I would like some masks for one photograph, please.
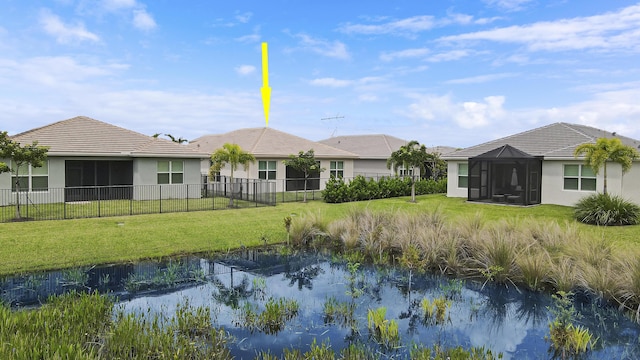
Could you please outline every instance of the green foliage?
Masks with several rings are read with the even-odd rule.
[[[602,226],[623,225],[637,225],[640,221],[640,206],[625,200],[620,196],[603,193],[599,193],[584,197],[578,201],[574,208],[574,215],[575,219],[583,223]]]
[[[400,344],[400,340],[398,324],[395,320],[389,320],[385,318],[386,314],[386,307],[381,307],[375,310],[371,309],[368,310],[367,321],[369,330],[374,340],[387,349],[392,349],[398,347]]]
[[[491,350],[480,347],[474,347],[469,350],[466,350],[461,347],[449,348],[444,348],[438,345],[434,345],[433,349],[422,346],[416,345],[410,350],[410,359],[413,360],[494,360],[503,358],[503,354],[494,355]]]
[[[328,203],[338,203],[388,198],[411,195],[412,181],[409,177],[402,178],[396,177],[383,177],[377,180],[373,179],[365,180],[367,179],[360,175],[346,183],[342,178],[331,177],[327,182],[325,188],[322,192],[324,201]],[[446,178],[441,180],[425,179],[415,181],[415,194],[420,195],[442,193],[446,192]]]
[[[47,158],[48,147],[39,146],[37,140],[31,144],[23,145],[11,139],[6,132],[0,132],[0,159],[7,159],[11,161],[11,167],[5,163],[0,162],[0,174],[4,172],[10,172],[15,175],[22,174],[27,170],[24,167],[30,166],[35,168],[42,167]],[[21,211],[20,198],[19,194],[22,190],[20,188],[20,181],[16,181],[16,219],[22,219]]]
[[[424,173],[426,168],[425,163],[434,161],[433,157],[427,153],[425,145],[420,145],[420,143],[414,140],[413,140],[405,145],[403,145],[397,150],[393,152],[387,160],[387,168],[393,168],[396,173],[399,167],[403,167],[407,171],[411,171],[412,176],[410,176],[411,184],[411,201],[415,203],[415,197],[416,193],[414,177],[419,169],[420,173]]]
[[[557,295],[553,295],[554,303],[554,307],[549,309],[555,317],[549,324],[550,334],[547,340],[551,341],[551,346],[555,356],[564,359],[581,355],[592,349],[598,339],[593,339],[593,336],[589,330],[581,326],[576,326],[572,323],[580,317],[572,303],[572,293],[567,293],[560,290]]]
[[[640,153],[634,148],[624,144],[617,138],[598,138],[595,144],[591,143],[580,144],[574,151],[574,157],[585,155],[585,164],[591,167],[595,174],[599,173],[600,168],[604,168],[604,187],[603,192],[607,195],[607,162],[612,161],[618,163],[622,166],[622,174],[628,172],[632,166],[633,160],[640,158]]]
[[[230,167],[230,183],[234,185],[234,171],[237,170],[238,166],[242,165],[246,171],[249,164],[255,162],[255,157],[251,154],[245,151],[237,144],[225,143],[222,147],[216,150],[211,156],[211,162],[212,164],[209,170],[209,178],[214,179],[217,172],[219,172],[227,163]],[[230,191],[229,206],[233,206],[233,195],[234,191]]]
[[[441,296],[443,297],[436,298],[432,300],[425,298],[420,302],[420,307],[423,313],[423,318],[425,322],[430,323],[441,324],[445,322],[448,308],[451,306],[451,301],[446,298],[447,297]]]
[[[297,301],[283,298],[276,299],[271,296],[266,303],[263,311],[259,312],[257,307],[247,302],[240,309],[239,317],[237,325],[246,327],[252,331],[257,330],[269,334],[275,335],[284,329],[285,322],[291,320],[297,316],[299,309],[299,305]]]
[[[306,203],[307,201],[307,181],[312,172],[316,171],[321,172],[326,169],[320,167],[317,160],[315,158],[314,151],[315,150],[311,149],[306,152],[300,151],[298,155],[289,155],[289,159],[283,161],[284,165],[292,168],[303,173],[304,175],[304,195],[303,202]]]
[[[357,305],[353,302],[339,302],[336,298],[332,296],[325,301],[323,311],[325,324],[337,323],[339,325],[352,328],[356,326],[357,322],[355,318],[355,310]]]

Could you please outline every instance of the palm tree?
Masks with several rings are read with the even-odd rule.
[[[418,141],[413,140],[402,146],[397,150],[393,152],[387,160],[387,168],[389,169],[393,168],[396,173],[399,167],[403,167],[406,172],[410,170],[411,178],[411,202],[416,202],[415,197],[415,175],[416,169],[424,170],[426,162],[430,160],[429,154],[427,154],[425,145],[421,145]]]
[[[617,138],[600,138],[594,143],[585,143],[578,146],[573,153],[575,157],[584,155],[585,159],[585,164],[591,167],[596,176],[599,172],[600,168],[603,168],[604,186],[603,193],[607,195],[607,162],[612,161],[618,163],[622,166],[622,175],[630,170],[634,160],[640,158],[640,153],[634,148],[624,144]]]
[[[251,154],[241,149],[241,148],[238,144],[225,143],[221,148],[217,149],[211,157],[212,165],[209,171],[209,175],[210,179],[215,178],[215,173],[219,172],[227,163],[230,167],[230,177],[231,191],[229,205],[231,208],[233,205],[233,194],[234,172],[238,167],[239,165],[243,165],[245,172],[247,169],[249,164],[255,162],[255,157]]]

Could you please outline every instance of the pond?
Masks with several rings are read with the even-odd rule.
[[[310,253],[282,254],[276,251],[258,251],[247,249],[211,258],[194,256],[129,264],[78,269],[5,278],[1,280],[2,301],[14,307],[36,306],[50,294],[59,294],[71,290],[98,290],[118,297],[117,309],[135,313],[155,312],[171,315],[179,305],[188,301],[190,305],[210,307],[214,325],[224,328],[235,339],[229,346],[236,359],[252,359],[263,349],[279,357],[285,349],[308,350],[313,342],[330,344],[336,352],[352,343],[361,343],[388,358],[405,358],[415,343],[430,347],[436,344],[446,347],[482,347],[504,355],[504,359],[550,359],[549,322],[553,317],[549,310],[555,304],[550,296],[505,286],[469,280],[465,281],[432,275],[412,274],[396,267],[375,268],[321,254]],[[637,359],[640,355],[640,327],[614,309],[579,295],[574,304],[580,315],[579,324],[589,329],[597,339],[595,346],[584,359]],[[247,326],[247,314],[261,311],[276,301],[296,301],[298,311],[280,327]],[[368,312],[385,308],[384,319],[398,324],[399,343],[386,343],[368,329]],[[448,304],[442,316],[427,316],[424,304],[435,303],[439,298]]]

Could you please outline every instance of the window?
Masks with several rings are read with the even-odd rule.
[[[596,191],[596,176],[591,167],[584,165],[573,164],[571,165],[564,165],[564,190]]]
[[[183,161],[158,161],[157,166],[157,184],[182,184],[184,175],[183,165]]]
[[[333,176],[337,178],[342,178],[344,175],[344,162],[342,161],[330,161],[330,176]]]
[[[468,163],[459,163],[458,166],[458,187],[461,188],[467,188],[468,186]]]
[[[408,176],[412,176],[413,174],[413,170],[412,168],[406,169],[405,170],[404,166],[400,166],[398,169],[399,174],[401,177]]]
[[[41,167],[33,167],[30,165],[25,165],[21,166],[17,174],[12,174],[12,191],[16,193],[18,185],[20,192],[43,191],[48,191],[48,161],[45,161]],[[12,160],[11,165],[12,170],[16,168],[16,165]]]
[[[276,161],[259,161],[258,176],[259,179],[271,180],[275,180],[276,178]]]

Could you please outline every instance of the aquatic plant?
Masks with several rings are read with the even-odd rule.
[[[285,322],[290,320],[297,316],[299,309],[299,303],[295,300],[280,298],[276,299],[271,296],[265,304],[265,309],[260,312],[257,306],[247,302],[239,309],[238,319],[236,325],[246,327],[252,331],[256,330],[273,335],[278,333],[284,328]]]
[[[400,345],[400,339],[398,327],[398,323],[394,320],[389,320],[385,318],[386,314],[386,307],[381,307],[374,310],[369,308],[367,318],[368,328],[373,339],[386,349],[393,349]]]
[[[63,270],[61,279],[57,280],[61,285],[65,287],[69,287],[75,289],[88,289],[87,285],[89,278],[88,269],[84,268],[72,268]]]
[[[325,324],[336,323],[340,325],[353,328],[357,323],[355,316],[356,304],[353,302],[340,302],[334,297],[332,296],[327,298],[323,306],[324,320]]]
[[[320,213],[316,212],[317,213],[307,213],[294,218],[291,223],[290,232],[289,230],[291,244],[295,246],[310,246],[312,245],[317,246],[322,245],[322,240],[325,240],[327,232],[327,224]],[[320,244],[315,244],[316,240],[320,240]]]
[[[466,350],[460,346],[451,348],[445,348],[439,345],[436,345],[432,348],[425,347],[420,345],[414,345],[410,351],[410,359],[413,360],[495,360],[504,358],[502,353],[494,355],[492,351],[483,347],[473,347],[469,350]]]
[[[432,301],[427,298],[423,298],[420,303],[420,307],[422,311],[423,315],[423,319],[426,323],[430,323],[441,324],[445,322],[448,308],[451,306],[451,301],[444,297],[435,298]]]
[[[551,349],[555,356],[559,356],[563,359],[580,355],[585,353],[595,345],[596,340],[589,330],[579,325],[577,326],[572,323],[580,317],[572,303],[572,293],[560,292],[553,296],[554,302],[554,307],[550,307],[549,309],[555,317],[549,324],[549,328],[550,332],[547,338],[551,343]]]

